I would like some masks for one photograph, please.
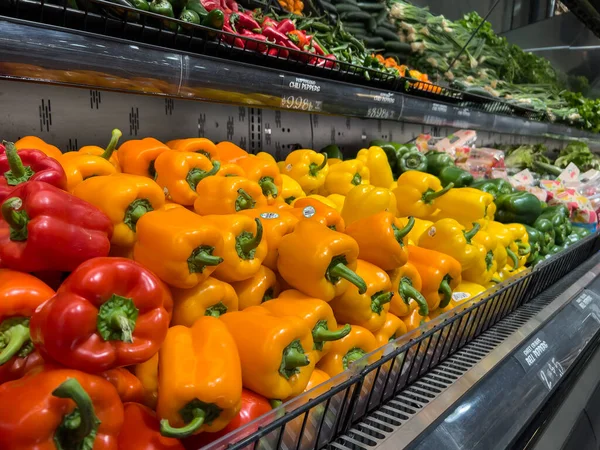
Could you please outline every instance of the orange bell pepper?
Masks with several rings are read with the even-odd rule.
[[[241,177],[246,178],[246,175],[243,169],[238,165],[234,163],[226,163],[221,165],[219,171],[215,174],[216,176],[231,177],[235,176],[236,177]]]
[[[216,174],[220,168],[220,164],[217,160],[213,162],[205,156],[199,153],[175,151],[169,151],[159,154],[155,161],[156,183],[163,188],[166,198],[184,206],[189,206],[193,205],[198,196],[196,192],[196,187],[201,180]]]
[[[355,286],[350,286],[344,293],[332,300],[330,304],[333,309],[338,320],[363,327],[372,332],[376,332],[385,322],[391,299],[393,295],[391,282],[386,272],[374,265],[368,262],[358,259],[355,273],[365,281],[367,288],[364,293],[360,294]]]
[[[90,155],[77,152],[67,152],[59,158],[59,162],[64,169],[67,179],[67,191],[72,192],[76,186],[85,180],[91,177],[98,176],[111,175],[118,172],[112,164],[101,156]]]
[[[263,194],[267,199],[271,204],[279,195],[282,191],[282,185],[283,181],[281,177],[279,169],[276,164],[254,155],[250,155],[238,159],[234,162],[243,169],[247,178],[258,183],[261,187]]]
[[[174,304],[172,325],[182,325],[191,327],[197,319],[203,316],[209,316],[218,317],[224,313],[238,310],[238,297],[232,286],[224,282],[212,277],[208,277],[204,282],[190,289],[185,289],[171,288]]]
[[[351,327],[347,324],[339,328],[331,306],[326,302],[320,299],[308,298],[298,291],[288,291],[288,294],[282,298],[277,298],[266,302],[260,306],[275,316],[280,317],[294,316],[302,319],[311,331],[314,343],[313,347],[315,358],[315,364],[319,360],[330,350],[331,342],[341,339],[350,333]]]
[[[180,288],[192,288],[205,280],[223,260],[222,256],[224,249],[223,238],[221,232],[209,222],[183,207],[176,207],[169,209],[164,208],[144,214],[137,223],[137,241],[134,248],[134,259],[152,271],[163,281],[170,285]]]
[[[115,168],[117,172],[121,172],[121,170],[118,158],[118,154],[115,150],[119,140],[122,135],[121,131],[117,129],[113,129],[111,139],[106,149],[96,146],[85,146],[79,149],[77,153],[99,156],[109,161]]]
[[[345,337],[332,343],[330,351],[319,361],[318,369],[322,370],[332,377],[346,370],[354,363],[368,354],[376,350],[379,346],[376,339],[372,333],[363,327],[357,326],[352,326],[351,332]]]
[[[405,324],[408,332],[415,330],[423,324],[430,321],[430,316],[421,316],[416,309],[409,314],[409,315],[401,317],[401,319]]]
[[[217,318],[205,316],[198,319],[192,327],[176,326],[170,328],[159,353],[159,366],[157,415],[161,418],[161,432],[162,436],[181,438],[204,431],[215,432],[224,428],[240,409],[242,389],[242,371],[235,340],[224,324]]]
[[[210,160],[217,159],[218,155],[217,147],[213,142],[206,138],[188,138],[186,139],[181,139],[168,141],[166,145],[173,150],[184,152],[200,153]]]
[[[310,196],[297,199],[293,203],[293,208],[289,211],[299,220],[314,220],[336,231],[343,233],[345,230],[345,224],[340,213],[334,208]]]
[[[328,381],[331,377],[325,372],[319,369],[315,368],[312,373],[308,384],[304,392],[307,392],[312,389]]]
[[[296,317],[275,317],[260,307],[253,307],[246,310],[223,315],[220,319],[227,327],[236,342],[241,361],[243,385],[247,388],[270,399],[285,399],[302,393],[306,387],[315,364],[313,352],[313,341],[310,329],[303,320]]]
[[[260,219],[262,223],[264,237],[267,243],[267,255],[263,261],[263,265],[274,271],[277,270],[277,259],[279,254],[278,249],[282,237],[290,233],[294,230],[298,220],[291,210],[283,210],[273,205],[267,207],[257,208],[239,211],[239,213],[255,219]]]
[[[17,150],[24,149],[36,149],[42,152],[48,156],[58,160],[63,154],[60,149],[52,145],[48,144],[44,141],[38,137],[34,136],[26,136],[15,142],[15,146]]]
[[[289,285],[312,297],[328,301],[342,294],[353,284],[359,288],[359,293],[366,292],[367,287],[364,281],[354,271],[358,254],[358,246],[352,238],[344,234],[334,231],[315,221],[305,220],[299,222],[294,231],[281,239],[279,247],[279,256],[277,265],[279,273]]]
[[[156,174],[155,165],[155,161],[160,154],[166,151],[171,151],[168,147],[161,142],[153,138],[146,138],[139,140],[131,140],[124,143],[120,146],[117,152],[121,170],[125,173],[149,177],[155,180]]]
[[[223,239],[222,263],[218,265],[214,273],[214,277],[227,282],[241,281],[252,277],[258,272],[267,253],[267,242],[263,238],[263,227],[260,219],[252,219],[246,216],[230,214],[231,215],[221,215],[203,216],[205,220],[213,225],[221,232]]]
[[[122,402],[142,402],[144,399],[144,390],[141,382],[135,375],[125,368],[114,368],[100,373],[99,375],[113,385],[117,391]]]
[[[460,263],[452,257],[433,250],[423,248],[414,246],[408,246],[409,250],[409,262],[414,265],[421,277],[422,283],[422,292],[427,302],[430,312],[440,307],[443,308],[447,306],[451,299],[452,292],[462,280]]]
[[[134,373],[141,383],[143,391],[143,404],[155,410],[158,399],[158,369],[159,353],[157,353],[147,361],[134,366]]]
[[[237,295],[240,311],[252,306],[258,306],[267,301],[277,297],[279,294],[280,290],[276,275],[273,271],[263,265],[254,276],[245,280],[233,283],[232,286]]]
[[[417,243],[422,234],[430,228],[433,224],[433,222],[426,220],[413,217],[414,225],[410,232],[407,234],[407,238],[413,242],[413,243]],[[409,223],[410,218],[408,217],[399,217],[398,219],[403,226]]]
[[[220,214],[233,214],[242,210],[262,207],[267,206],[267,200],[263,193],[259,184],[246,178],[240,177],[228,177],[214,176],[205,178],[198,183],[196,187],[196,192],[198,196],[194,204],[194,209],[199,215]]]
[[[217,152],[216,158],[223,163],[235,162],[239,158],[248,156],[248,153],[236,145],[227,141],[223,141],[216,144]]]
[[[408,263],[389,273],[393,289],[394,289],[394,295],[390,303],[390,312],[398,316],[404,316],[409,314],[414,310],[419,309],[419,313],[423,316],[429,315],[429,308],[426,300],[420,292],[422,288],[421,277],[414,264]]]
[[[359,258],[374,264],[384,270],[392,270],[405,264],[409,258],[404,239],[411,230],[414,224],[414,219],[410,218],[409,222],[404,226],[401,223],[394,215],[388,212],[383,211],[374,215],[359,219],[348,226],[345,233],[354,238],[357,242],[359,246]]]
[[[390,342],[407,333],[408,332],[406,324],[399,318],[393,314],[389,313],[387,315],[386,321],[382,327],[374,335],[378,343],[378,347],[381,347]]]

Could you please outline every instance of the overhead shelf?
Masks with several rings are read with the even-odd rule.
[[[59,27],[37,24],[17,19],[0,21],[0,51],[4,54],[0,69],[0,78],[69,85],[80,87],[169,96],[196,100],[346,116],[373,119],[401,121],[427,125],[474,129],[526,136],[559,139],[580,139],[600,145],[600,136],[558,124],[540,122],[501,114],[493,114],[426,98],[306,75],[148,45],[77,31],[66,31]]]

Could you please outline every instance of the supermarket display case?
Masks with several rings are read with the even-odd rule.
[[[188,135],[233,141],[251,152],[268,151],[280,159],[297,147],[319,148],[334,142],[349,154],[376,138],[407,142],[426,132],[439,137],[459,129],[476,129],[480,144],[505,143],[546,143],[558,149],[574,139],[587,141],[592,148],[600,147],[600,137],[560,124],[547,122],[530,111],[469,96],[444,88],[420,87],[408,80],[360,79],[348,68],[328,72],[286,61],[266,62],[201,43],[182,47],[179,38],[190,39],[194,36],[167,36],[164,30],[147,30],[151,38],[105,20],[103,29],[89,13],[84,17],[43,1],[11,0],[0,7],[0,87],[3,107],[0,111],[0,131],[5,140],[33,133],[69,152],[85,145],[103,145],[114,127],[123,130],[123,140],[151,136],[165,141]],[[504,448],[532,441],[530,436],[543,436],[545,406],[557,400],[558,392],[576,384],[577,376],[593,358],[600,334],[600,255],[600,235],[596,232],[565,250],[363,358],[343,373],[216,442],[206,448],[304,449],[433,448],[481,449]]]

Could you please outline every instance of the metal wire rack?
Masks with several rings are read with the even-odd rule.
[[[434,394],[419,388],[419,380],[427,374],[432,385],[441,372],[435,370],[475,339],[582,263],[598,250],[600,239],[598,232],[583,239],[564,251],[541,263],[533,270],[524,272],[500,285],[484,297],[478,297],[437,318],[409,335],[400,338],[355,363],[353,372],[344,373],[287,404],[208,446],[207,450],[224,449],[254,449],[317,450],[325,447],[333,449],[360,448],[375,445],[372,436],[386,437],[380,431],[391,432],[393,427],[399,425],[418,409],[418,403],[411,409],[410,398],[417,394],[421,403]],[[346,433],[344,445],[336,444],[335,439],[358,425],[365,426],[365,417],[374,423],[367,433],[351,433],[352,439]],[[381,407],[401,392],[407,400],[400,410]],[[442,376],[450,380],[458,378],[462,373],[445,364]]]

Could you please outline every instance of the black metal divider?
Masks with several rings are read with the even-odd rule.
[[[406,407],[406,415],[385,408],[385,403],[403,390],[410,399],[410,390],[414,382],[423,376],[495,324],[546,289],[598,251],[600,234],[596,233],[581,240],[564,251],[541,263],[533,270],[524,272],[498,286],[491,291],[462,305],[423,326],[424,330],[419,336],[415,333],[400,338],[356,362],[344,379],[306,393],[302,398],[294,400],[293,409],[286,410],[285,405],[269,417],[262,420],[260,425],[253,423],[210,445],[207,449],[227,448],[236,449],[257,449],[316,450],[324,447],[368,415],[377,426],[369,429],[369,433],[375,433],[389,425],[398,426],[416,411]],[[452,369],[445,369],[446,382],[455,380],[462,374],[458,370],[453,376]],[[357,445],[370,443],[368,435],[355,436]],[[419,394],[422,398],[426,393],[421,390]],[[440,389],[446,387],[440,383]]]

